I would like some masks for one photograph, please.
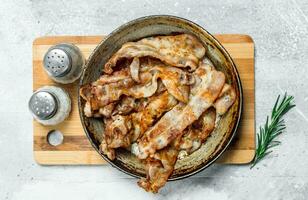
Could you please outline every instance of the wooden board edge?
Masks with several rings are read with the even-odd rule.
[[[43,45],[52,45],[56,43],[62,43],[69,42],[66,40],[68,40],[73,43],[82,44],[97,44],[103,40],[106,35],[91,35],[87,36],[75,35],[59,35],[55,36],[42,36],[38,37],[33,40],[32,46]]]
[[[93,150],[94,151],[33,151],[33,156],[36,163],[40,165],[106,165],[107,163],[97,152]],[[250,164],[254,158],[255,150],[228,150],[214,163],[220,164],[227,165]],[[236,151],[237,153],[236,155],[231,151]],[[232,152],[233,156],[229,156]],[[242,159],[244,155],[246,159]],[[241,159],[238,158],[241,157]]]
[[[250,164],[253,160],[255,156],[255,149],[251,149],[249,150],[226,150],[226,152],[214,163],[226,165],[231,165]],[[245,158],[246,159],[239,159],[238,160],[239,156],[242,156],[245,155]],[[235,155],[233,151],[237,151],[237,155]],[[232,153],[232,156],[229,155]],[[241,154],[243,155],[239,155],[240,154]],[[245,151],[245,154],[244,153]]]
[[[97,152],[93,150],[94,151],[33,151],[33,157],[36,163],[40,165],[106,165],[107,163]]]
[[[229,40],[227,39],[232,38],[234,40],[235,37],[237,40],[236,42],[239,43],[254,43],[254,42],[251,36],[247,34],[229,34],[225,33],[227,34],[211,34],[221,43],[230,43],[228,42]]]

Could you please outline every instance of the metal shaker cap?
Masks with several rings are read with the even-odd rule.
[[[50,119],[53,115],[54,116],[57,111],[58,104],[57,101],[56,97],[52,94],[46,91],[37,91],[39,92],[35,92],[31,97],[28,104],[29,108],[33,115],[42,120]]]
[[[65,50],[58,48],[50,48],[46,54],[45,54],[43,62],[45,70],[49,73],[50,76],[56,77],[60,77],[65,75],[71,70],[72,64],[72,60],[70,55]]]

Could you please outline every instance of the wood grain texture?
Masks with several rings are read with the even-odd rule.
[[[79,117],[77,101],[77,87],[78,81],[72,84],[64,85],[58,84],[49,79],[42,66],[43,57],[48,48],[55,44],[63,42],[73,43],[79,47],[86,58],[90,55],[99,42],[103,41],[103,36],[49,36],[35,39],[33,43],[33,92],[44,85],[53,85],[62,87],[68,92],[72,100],[72,110],[70,116],[62,123],[56,126],[44,126],[33,120],[33,143],[34,157],[37,163],[44,165],[97,165],[106,163],[92,147],[83,130]],[[254,43],[250,36],[237,34],[214,35],[222,44],[234,59],[242,81],[244,99],[242,119],[237,133],[231,145],[217,162],[228,164],[243,164],[251,162],[254,156],[255,148],[255,97],[254,74]],[[58,146],[52,146],[47,141],[47,134],[52,130],[60,130],[64,135],[64,140],[62,144]]]

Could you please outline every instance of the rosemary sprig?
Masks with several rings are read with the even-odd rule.
[[[280,94],[278,97],[274,106],[269,121],[269,116],[267,116],[266,122],[263,128],[260,125],[260,131],[257,136],[257,147],[254,160],[253,161],[251,168],[253,168],[259,161],[272,152],[272,150],[268,150],[280,144],[282,142],[275,140],[274,140],[277,136],[281,134],[286,127],[285,123],[283,119],[281,119],[284,114],[285,114],[291,109],[296,106],[293,103],[294,96],[288,96],[286,92],[283,98],[280,102]]]

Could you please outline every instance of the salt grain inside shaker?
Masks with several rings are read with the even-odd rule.
[[[76,46],[72,44],[66,43],[62,43],[51,47],[47,52],[44,57],[43,62],[44,68],[48,75],[56,82],[64,84],[72,83],[79,78],[82,72],[83,67],[85,63],[85,60],[80,49]]]
[[[69,95],[61,88],[53,86],[44,86],[36,91],[31,97],[28,104],[30,111],[35,119],[40,123],[44,125],[55,125],[60,123],[65,120],[68,116],[71,110],[71,101]]]

